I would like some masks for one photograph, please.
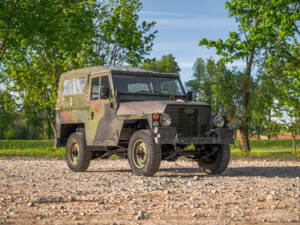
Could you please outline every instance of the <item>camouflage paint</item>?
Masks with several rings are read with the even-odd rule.
[[[110,146],[114,146],[118,144],[120,134],[125,120],[129,120],[148,119],[150,127],[152,123],[152,113],[163,113],[168,105],[207,105],[209,104],[204,103],[165,101],[149,101],[127,102],[119,103],[118,109],[114,107],[115,101],[114,91],[111,73],[125,74],[128,72],[143,76],[148,75],[152,75],[159,76],[159,73],[126,67],[91,67],[88,68],[70,71],[61,75],[58,91],[58,95],[56,107],[57,113],[57,124],[58,136],[60,133],[60,128],[62,124],[71,124],[82,123],[85,125],[86,139],[87,145]],[[111,99],[90,100],[91,92],[91,78],[100,76],[107,75],[109,79],[112,95]],[[64,81],[69,79],[80,78],[84,77],[87,78],[83,94],[63,96]],[[167,74],[168,76],[179,77],[177,74]],[[93,120],[91,117],[93,112]]]

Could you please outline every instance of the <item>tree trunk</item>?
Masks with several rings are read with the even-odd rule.
[[[271,110],[268,110],[268,137],[267,135],[269,141],[271,138]]]
[[[242,127],[242,125],[239,130],[240,130],[241,145],[242,149],[241,150],[245,152],[250,152],[249,134],[248,126],[244,127]],[[243,125],[245,126],[247,124]]]
[[[248,110],[249,102],[249,91],[247,87],[247,90],[244,91],[243,96],[243,103],[242,101],[243,109],[242,114],[240,127],[239,128],[240,132],[241,144],[242,149],[241,150],[246,152],[250,152],[249,137],[249,132],[248,128],[249,116]],[[247,82],[246,80],[245,82]],[[247,83],[246,85],[248,85]]]
[[[6,40],[4,39],[2,39],[0,46],[0,60],[2,60],[5,53],[6,52],[5,43]]]
[[[293,148],[295,155],[297,153],[296,146],[296,135],[294,131],[292,129],[292,142]]]
[[[30,118],[28,118],[27,125],[27,131],[28,135],[27,133],[27,139],[30,140],[32,139],[32,127],[30,122]]]
[[[1,128],[0,131],[0,139],[4,139],[4,128]]]
[[[47,109],[46,111],[46,115],[47,113],[48,120],[51,126],[53,131],[54,137],[56,137],[56,130],[55,125],[52,119],[49,111]]]
[[[254,51],[251,51],[249,56],[246,57],[246,61],[247,65],[246,70],[246,77],[242,87],[243,96],[242,99],[242,105],[243,107],[241,119],[241,124],[239,128],[240,132],[242,151],[249,152],[250,152],[249,135],[249,108],[250,90],[251,72],[254,56]]]
[[[47,132],[48,140],[52,139],[51,138],[51,128],[52,130],[51,124],[49,120],[47,120],[47,126],[48,124],[47,128],[48,126]]]

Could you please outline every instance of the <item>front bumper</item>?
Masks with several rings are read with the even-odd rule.
[[[233,134],[234,130],[227,128],[217,128],[213,131],[216,135],[216,137],[188,137],[180,136],[178,135],[175,127],[155,127],[153,130],[155,144],[174,144],[172,145],[180,144],[232,144],[234,143]]]

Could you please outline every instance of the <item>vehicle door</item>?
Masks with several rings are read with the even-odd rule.
[[[99,145],[104,146],[113,139],[113,129],[111,126],[112,121],[115,116],[115,111],[111,105],[112,93],[109,78],[107,74],[100,74],[96,75],[92,75],[90,78],[89,105],[89,117],[87,127],[87,131],[89,134],[87,140],[87,145]]]

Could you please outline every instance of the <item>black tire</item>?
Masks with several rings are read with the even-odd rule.
[[[218,149],[216,153],[215,153],[207,159],[203,160],[199,160],[197,161],[200,168],[207,174],[220,174],[228,167],[230,160],[230,146],[228,145],[218,145],[217,147]]]
[[[138,175],[147,176],[152,176],[156,173],[159,168],[161,160],[161,150],[160,145],[155,144],[151,130],[140,130],[135,132],[130,139],[128,149],[128,160],[131,168],[134,173]]]
[[[69,168],[74,172],[83,172],[87,170],[90,164],[91,156],[91,154],[88,148],[86,148],[84,134],[80,132],[75,132],[69,136],[66,147],[66,160]]]

